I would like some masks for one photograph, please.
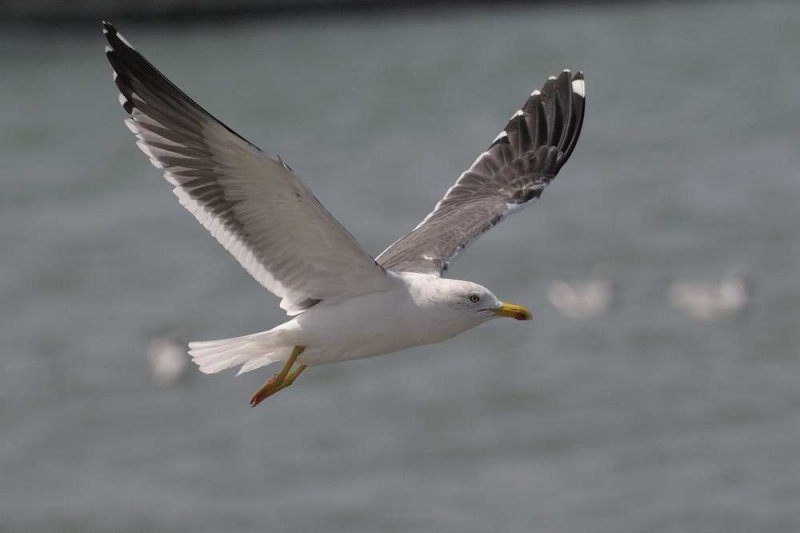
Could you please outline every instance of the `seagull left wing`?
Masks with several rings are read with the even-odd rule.
[[[490,146],[456,182],[447,192],[444,197],[417,227],[387,248],[377,259],[382,266],[390,270],[442,274],[456,257],[477,238],[509,215],[519,210],[540,196],[544,188],[554,177],[570,156],[578,139],[583,122],[585,99],[585,83],[582,73],[572,74],[566,70],[557,77],[550,77],[541,89],[533,92],[522,108],[516,112]]]
[[[390,286],[385,270],[361,249],[352,236],[335,220],[281,159],[270,157],[209,114],[167,79],[127,42],[111,24],[104,23],[103,30],[108,43],[106,54],[114,70],[114,79],[120,91],[120,103],[129,115],[125,122],[138,139],[137,144],[155,166],[163,170],[180,202],[242,265],[265,288],[281,298],[281,306],[290,315],[297,314],[321,301],[334,301],[362,293],[384,290]]]

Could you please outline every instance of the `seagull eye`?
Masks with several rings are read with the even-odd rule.
[[[469,300],[474,303],[476,303],[480,301],[480,296],[476,295],[477,294],[473,294],[469,296]]]

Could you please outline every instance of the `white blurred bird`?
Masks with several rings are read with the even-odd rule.
[[[611,308],[614,298],[615,285],[611,277],[605,273],[606,269],[597,267],[592,272],[592,277],[585,280],[570,282],[560,280],[549,283],[546,290],[548,300],[555,309],[564,316],[577,319],[593,318],[607,313]]]
[[[178,382],[185,376],[189,366],[189,358],[184,345],[174,337],[168,336],[154,337],[147,346],[147,356],[149,371],[154,382],[163,387],[171,386]]]
[[[740,272],[730,272],[718,283],[706,283],[677,281],[670,284],[667,289],[667,302],[675,309],[696,320],[713,321],[731,320],[741,316],[750,301],[751,283],[748,275]]]

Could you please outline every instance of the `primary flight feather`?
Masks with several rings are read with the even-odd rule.
[[[109,23],[103,22],[107,56],[112,66],[122,108],[130,115],[124,121],[137,138],[137,145],[163,173],[179,200],[258,282],[278,297],[290,320],[268,331],[230,339],[189,343],[190,353],[202,372],[211,373],[238,366],[243,373],[280,360],[284,365],[251,398],[251,406],[290,385],[308,366],[377,355],[447,339],[500,315],[528,321],[532,315],[522,306],[501,302],[486,288],[470,282],[441,277],[461,251],[501,220],[538,198],[572,153],[581,130],[585,100],[584,75],[566,71],[547,80],[510,119],[502,131],[419,225],[387,248],[377,259],[371,258],[319,202],[282,159],[268,155],[209,114],[159,72]]]

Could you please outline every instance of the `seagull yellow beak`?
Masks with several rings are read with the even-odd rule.
[[[491,310],[498,316],[509,317],[518,320],[532,320],[532,316],[528,309],[521,305],[512,304],[504,302],[500,302],[500,307]]]

